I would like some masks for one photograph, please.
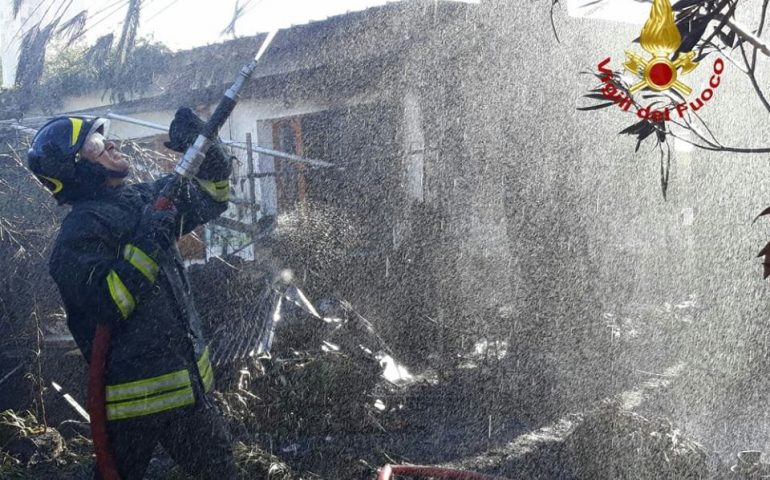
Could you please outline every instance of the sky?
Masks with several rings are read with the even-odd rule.
[[[202,45],[221,42],[233,38],[232,33],[223,33],[233,18],[237,5],[243,13],[235,25],[235,35],[248,36],[278,28],[284,28],[349,12],[390,3],[395,0],[143,0],[139,35],[150,37],[165,44],[173,50],[187,49]],[[66,19],[84,9],[88,10],[86,41],[91,44],[100,36],[113,32],[119,33],[129,0],[25,0],[27,6],[42,4],[40,11],[47,10],[46,20],[50,21],[55,16]],[[649,13],[650,3],[640,0],[566,0],[568,13],[573,16],[605,19],[631,23],[642,23]],[[465,0],[476,4],[480,0]]]
[[[149,34],[174,50],[189,48],[203,44],[220,42],[234,37],[222,33],[233,18],[236,4],[236,0],[145,0],[140,33],[145,35]],[[239,5],[244,13],[236,24],[235,32],[239,36],[248,36],[278,28],[283,28],[325,18],[329,16],[385,4],[385,0],[239,0]]]
[[[652,1],[646,2],[638,0],[604,0],[598,2],[594,0],[567,0],[567,6],[569,15],[576,17],[582,17],[616,21],[633,24],[643,24],[648,17],[650,12]]]
[[[233,38],[232,34],[222,34],[234,16],[236,0],[144,0],[139,32],[141,36],[151,36],[174,50],[187,49],[197,46],[224,41]],[[390,3],[385,0],[237,0],[244,12],[236,24],[235,33],[239,36],[250,36],[257,33],[323,19],[330,16]],[[120,24],[125,13],[128,0],[83,0],[92,17],[86,26],[90,29],[86,36],[91,43],[99,36],[115,31],[119,32]]]
[[[175,51],[221,42],[234,38],[232,33],[224,33],[233,18],[237,5],[243,12],[235,26],[235,35],[241,37],[306,23],[349,12],[358,11],[392,2],[392,0],[142,0],[142,10],[139,27],[139,36],[161,42]],[[11,16],[13,0],[0,0],[0,63],[2,67],[2,86],[9,87],[14,84],[21,40],[26,30],[40,21],[44,26],[59,18],[60,25],[84,10],[88,12],[84,37],[85,44],[92,44],[100,37],[109,33],[120,35],[129,0],[22,0],[19,15]],[[480,0],[452,0],[478,4]]]

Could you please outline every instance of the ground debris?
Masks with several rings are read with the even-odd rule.
[[[288,465],[275,456],[265,451],[257,445],[240,442],[236,442],[232,445],[239,478],[245,480],[255,479],[266,480],[324,480],[311,473],[297,473]],[[180,467],[174,465],[170,459],[166,458],[171,468],[155,465],[151,467],[147,475],[147,480],[191,480],[191,477],[184,473]]]
[[[94,466],[93,446],[91,440],[78,434],[65,441],[56,429],[39,424],[35,416],[28,412],[18,414],[10,410],[0,413],[0,480],[33,479],[75,480],[91,478]],[[240,479],[284,480],[322,480],[320,476],[310,473],[298,473],[277,457],[266,452],[256,445],[237,442],[232,445]],[[185,480],[191,478],[171,462],[163,463],[163,458],[153,459],[154,463],[148,471],[147,478],[151,480]]]
[[[711,478],[706,452],[701,445],[689,439],[668,420],[660,418],[648,418],[624,409],[617,401],[605,400],[594,409],[582,413],[569,415],[552,424],[521,435],[506,445],[494,448],[479,455],[443,465],[512,478],[527,479],[568,479],[613,480],[622,478],[649,479],[689,480]]]
[[[234,432],[268,432],[276,437],[291,438],[347,432],[370,431],[377,428],[371,415],[374,410],[373,392],[381,377],[382,369],[375,359],[367,361],[338,352],[297,352],[290,358],[271,360],[254,360],[249,367],[243,369],[239,388],[221,394],[218,398]]]
[[[0,413],[0,480],[21,479],[81,479],[89,478],[93,467],[93,450],[91,440],[76,434],[66,441],[57,429],[40,424],[35,416],[30,412],[18,413],[8,410]]]
[[[287,464],[283,462],[277,457],[266,452],[259,447],[238,442],[234,446],[234,453],[240,477],[246,479],[285,480],[320,480],[322,478],[311,473],[295,473]]]
[[[615,402],[605,401],[596,409],[583,414],[583,419],[565,441],[565,462],[578,478],[605,479],[627,478],[648,479],[700,479],[708,477],[707,454],[701,445],[689,439],[668,420],[663,418],[646,418],[640,415],[623,409]]]
[[[34,464],[52,461],[60,457],[64,449],[64,441],[58,431],[40,424],[32,413],[28,412],[17,414],[10,410],[0,413],[0,448],[2,452],[16,459],[22,464]]]
[[[263,478],[267,480],[293,480],[298,477],[294,475],[291,468],[276,457],[253,445],[248,445],[239,442],[234,447],[234,453],[240,476],[244,478]]]

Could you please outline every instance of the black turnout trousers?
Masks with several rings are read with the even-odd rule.
[[[140,480],[144,477],[156,445],[160,443],[178,465],[193,478],[211,480],[233,480],[237,478],[229,434],[221,414],[207,400],[193,405],[159,414],[108,422],[108,432],[111,449],[121,480]],[[95,468],[94,480],[102,480],[101,476]]]

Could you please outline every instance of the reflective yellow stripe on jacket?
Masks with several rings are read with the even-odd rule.
[[[110,294],[124,320],[134,311],[136,304],[134,297],[114,270],[111,270],[107,277],[107,282]],[[154,282],[157,276],[159,268],[155,261],[137,247],[128,243],[124,248],[123,255],[124,259],[143,274],[149,281]]]
[[[132,313],[136,306],[134,298],[115,271],[111,270],[107,277],[107,282],[110,294],[122,316],[125,319]]]
[[[107,418],[111,421],[143,416],[161,412],[193,404],[195,400],[192,388],[188,386],[185,388],[149,398],[115,404],[107,404]]]
[[[204,180],[196,177],[195,179],[204,191],[217,202],[225,202],[229,200],[230,194],[230,184],[228,179],[217,181]]]
[[[126,244],[123,253],[124,259],[127,261],[138,270],[151,282],[155,282],[156,277],[159,270],[157,263],[140,249],[132,244]]]
[[[108,420],[119,420],[153,414],[193,404],[195,400],[189,373],[185,368],[177,371],[158,376],[126,383],[106,386],[106,407]],[[211,391],[214,383],[213,370],[210,360],[208,346],[198,360],[197,365],[206,393]]]
[[[197,363],[198,369],[202,380],[204,385],[205,392],[207,393],[211,391],[213,387],[214,383],[213,368],[210,362],[209,353],[209,349],[207,346]]]

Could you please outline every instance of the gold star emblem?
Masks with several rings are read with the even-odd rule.
[[[696,68],[698,64],[694,60],[695,52],[680,52],[675,61],[669,59],[681,45],[681,36],[675,22],[672,8],[669,0],[654,0],[650,15],[642,30],[640,41],[641,47],[653,56],[647,60],[640,55],[630,51],[626,51],[626,61],[623,65],[627,70],[641,78],[639,82],[630,87],[629,92],[634,93],[642,89],[647,88],[657,91],[664,91],[671,88],[686,96],[692,93],[692,89],[677,78],[680,72],[683,76]]]

